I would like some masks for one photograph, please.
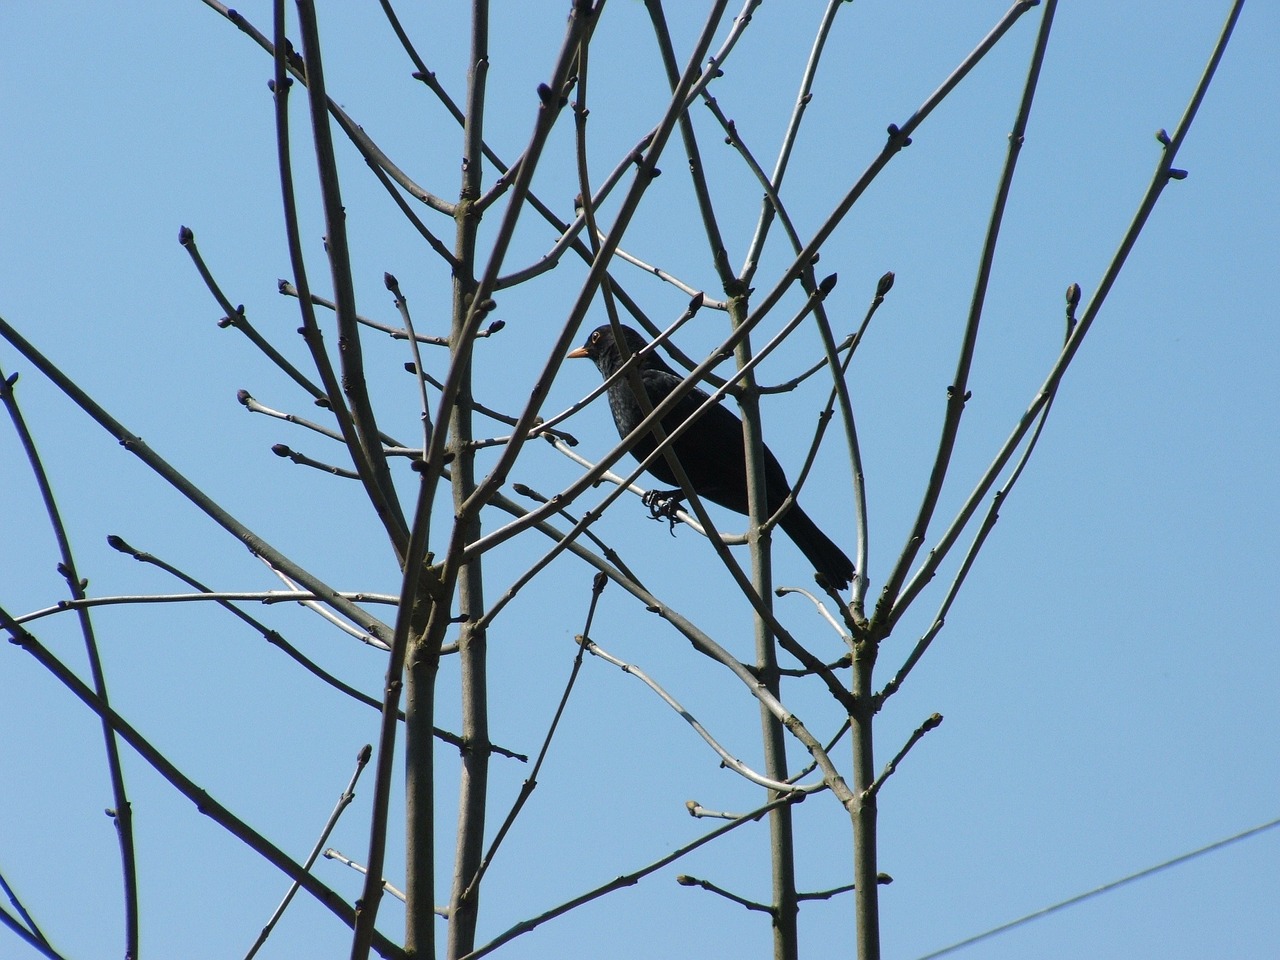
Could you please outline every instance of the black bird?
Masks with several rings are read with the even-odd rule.
[[[748,501],[744,443],[741,419],[719,402],[706,410],[672,446],[697,495],[742,514],[748,514]],[[853,564],[843,551],[824,534],[796,503],[780,519],[778,524],[831,586],[842,590],[853,577]],[[583,346],[568,353],[569,358],[590,358],[606,379],[615,373],[624,361],[609,324],[594,329]],[[654,408],[684,380],[653,351],[639,359],[638,375]],[[608,388],[609,403],[619,435],[625,438],[646,416],[625,375]],[[768,512],[775,512],[792,490],[776,457],[766,446],[763,450]],[[708,394],[694,387],[662,420],[662,427],[669,435],[707,399]],[[665,458],[659,456],[646,469],[665,484],[679,485]],[[638,459],[646,458],[657,446],[652,433],[647,433],[636,441],[630,452]],[[639,352],[648,342],[634,329],[623,326],[621,330],[631,355]]]

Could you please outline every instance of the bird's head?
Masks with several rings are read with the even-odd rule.
[[[609,376],[621,366],[624,356],[615,337],[613,328],[606,323],[592,331],[588,336],[585,344],[567,354],[567,358],[587,358],[592,360],[604,376]],[[646,346],[648,342],[638,331],[626,326],[620,326],[620,331],[625,342],[627,355],[636,354]],[[652,366],[660,368],[666,367],[657,355],[651,352],[641,362],[641,367]]]

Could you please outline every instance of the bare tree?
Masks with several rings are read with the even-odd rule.
[[[3,396],[51,519],[68,596],[36,610],[24,597],[4,597],[0,620],[14,640],[100,719],[123,872],[126,956],[138,957],[147,918],[139,906],[135,834],[122,754],[136,754],[179,793],[293,883],[246,955],[257,953],[300,888],[350,929],[350,956],[474,958],[767,818],[769,898],[749,897],[741,876],[679,880],[769,917],[774,957],[802,955],[798,918],[804,901],[842,897],[862,960],[880,957],[878,798],[887,780],[942,716],[916,716],[904,742],[876,742],[874,723],[933,643],[1036,445],[1062,381],[1166,185],[1183,177],[1176,160],[1243,4],[1235,1],[1176,127],[1160,133],[1156,165],[1107,266],[1096,279],[1061,278],[1066,302],[1025,304],[1035,317],[1062,316],[1060,347],[1037,360],[1033,387],[973,477],[953,470],[1002,229],[1052,37],[1056,0],[1016,0],[946,75],[924,79],[919,105],[890,125],[881,144],[824,175],[839,187],[819,219],[795,217],[792,198],[815,187],[794,171],[801,151],[823,158],[823,137],[808,125],[845,3],[833,0],[819,13],[785,99],[738,61],[746,37],[794,26],[795,10],[757,20],[758,0],[733,11],[721,0],[670,25],[660,2],[646,2],[653,73],[666,89],[629,114],[626,69],[599,53],[617,51],[610,5],[574,0],[556,48],[530,51],[543,79],[520,116],[522,141],[492,106],[530,92],[490,89],[490,3],[471,3],[464,71],[443,77],[389,0],[380,3],[394,42],[377,57],[403,57],[433,99],[429,138],[460,146],[460,175],[393,152],[344,107],[342,93],[327,81],[331,44],[312,0],[273,3],[270,23],[204,0],[270,62],[288,276],[278,290],[296,309],[305,356],[254,319],[187,226],[178,238],[229,327],[278,371],[294,399],[238,398],[245,409],[291,431],[273,452],[338,483],[401,573],[399,583],[330,583],[332,540],[311,555],[270,543],[218,497],[215,482],[179,469],[59,366],[57,349],[6,317],[0,330],[23,372],[38,373],[279,579],[276,589],[235,590],[115,537],[111,545],[181,585],[123,596],[90,593],[8,369]],[[852,263],[834,238],[870,189],[993,51],[1015,48],[1022,63],[1007,106],[1008,147],[996,177],[967,313],[941,335],[957,346],[931,461],[920,478],[914,517],[901,543],[873,542],[855,365],[881,311],[892,312],[893,264]],[[256,830],[215,785],[200,785],[144,727],[112,706],[94,611],[109,604],[190,602],[255,631],[323,686],[315,711],[336,694],[381,716],[320,838],[306,855]],[[750,809],[725,813],[689,801],[689,814],[717,824],[652,860],[493,933],[481,921],[486,876],[503,854],[548,763],[587,656],[625,671],[679,717],[710,758],[762,793]],[[563,362],[586,337],[593,311],[613,329],[636,327],[685,379],[612,449],[602,449],[605,384]],[[663,418],[697,391],[741,415],[749,507],[744,534],[729,533],[674,452],[685,429]],[[519,689],[521,673],[495,665],[490,640],[519,647],[528,610],[543,606],[578,636],[558,706],[509,744],[492,732],[489,712]],[[370,293],[348,226],[353,180],[367,203],[373,183],[420,240],[420,275],[384,275],[385,293]],[[803,587],[775,573],[773,531],[800,497],[853,555],[855,574],[847,592],[823,577]],[[840,887],[812,892],[797,865],[796,817],[833,802],[843,811],[853,856]],[[625,546],[613,539],[643,508],[645,467],[659,462],[681,480],[679,496],[653,508],[669,526],[687,590],[649,574],[655,524]],[[758,761],[740,760],[744,731],[697,718],[673,688],[675,670],[711,675],[727,699],[753,697],[761,719]],[[655,670],[614,648],[600,603],[608,589],[662,620],[649,642],[676,647]],[[374,651],[386,676],[379,693],[323,666],[311,635],[318,625]],[[87,681],[40,634],[50,618],[74,614],[86,649]],[[368,796],[365,849],[327,850],[328,836],[358,789]],[[766,420],[797,496],[771,512],[766,489]],[[34,951],[57,958],[56,937],[20,908],[3,919]],[[345,896],[315,865],[323,853],[365,873],[358,897]],[[677,253],[628,246],[629,229],[641,218],[659,218]],[[753,108],[790,109],[773,143],[747,130]],[[753,635],[749,657],[716,610],[728,596]],[[572,821],[610,798],[603,788],[566,814],[555,846],[572,845]],[[880,665],[886,640],[919,620],[908,651]],[[544,278],[554,269],[574,275],[572,294],[548,296]],[[832,309],[838,271],[864,307]],[[385,384],[396,361],[412,373],[412,399]],[[782,432],[765,412],[774,406],[811,417]],[[384,921],[389,897],[404,900],[404,931]],[[443,781],[457,793],[456,822],[440,802]],[[323,222],[323,267],[306,230]],[[657,446],[640,464],[627,454],[650,436]],[[636,357],[612,379],[638,386]],[[311,620],[277,618],[284,603],[301,606]],[[518,763],[524,782],[512,797],[509,770]],[[553,392],[582,397],[557,412]],[[461,756],[455,777],[438,744]],[[859,91],[833,91],[847,110]],[[294,413],[301,398],[320,412]]]

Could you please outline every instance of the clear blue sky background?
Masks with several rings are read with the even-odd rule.
[[[885,956],[909,959],[1280,815],[1280,748],[1277,744],[1277,419],[1280,81],[1275,4],[1249,5],[1177,164],[1191,175],[1170,185],[1066,380],[1039,448],[941,636],[878,725],[882,763],[932,711],[946,715],[881,792]],[[280,220],[267,55],[198,0],[141,4],[8,4],[0,14],[0,312],[119,418],[261,535],[343,589],[396,590],[395,565],[355,487],[272,457],[274,441],[332,459],[326,441],[240,409],[235,390],[310,418],[319,414],[220,317],[175,238],[186,223],[233,302],[301,364],[295,304],[274,291],[289,269]],[[1090,297],[1159,160],[1154,131],[1176,126],[1227,11],[1227,2],[1081,0],[1060,9],[994,270],[969,406],[935,537],[1040,384],[1061,339],[1062,291],[1074,280]],[[1040,13],[1033,10],[919,131],[828,243],[820,267],[841,277],[828,308],[852,330],[885,269],[898,278],[850,374],[871,496],[872,595],[897,555],[923,489],[997,176]],[[229,616],[190,605],[102,610],[95,617],[116,707],[201,785],[295,856],[305,855],[378,717],[320,686]],[[704,832],[682,804],[743,811],[761,802],[640,684],[598,661],[588,662],[540,787],[491,872],[482,910],[481,940]],[[96,719],[16,646],[0,653],[0,870],[68,958],[119,957],[123,944],[109,792]],[[840,11],[784,196],[803,236],[813,231],[881,145],[1003,13],[1003,2],[857,2]],[[92,595],[174,591],[175,583],[104,546],[113,532],[222,589],[272,589],[270,574],[78,412],[5,343],[0,347],[52,476]],[[1279,941],[1280,830],[1259,836],[968,949],[972,958],[1266,957]],[[288,884],[125,752],[139,840],[145,957],[241,957]],[[412,176],[448,199],[457,195],[458,130],[418,83],[375,4],[320,3],[330,92]],[[517,939],[501,956],[768,957],[768,921],[706,893],[676,886],[670,869]],[[560,694],[586,607],[590,570],[562,558],[493,624],[493,739],[533,753]],[[759,763],[755,701],[616,588],[606,591],[592,634],[606,649],[648,670],[748,763]],[[420,329],[442,333],[448,318],[447,275],[340,140],[361,312],[394,323],[382,272],[399,275]],[[764,4],[714,92],[765,165],[770,167],[821,7],[815,3]],[[643,4],[612,0],[593,46],[591,160],[598,181],[657,119],[662,86]],[[598,528],[657,593],[749,658],[750,626],[703,542],[686,530],[673,539],[626,499]],[[560,39],[565,3],[494,4],[489,140],[508,162],[519,153]],[[527,392],[585,272],[571,262],[498,300],[507,329],[479,349],[479,398],[513,411]],[[0,430],[0,602],[13,612],[43,608],[64,595],[51,536],[11,430]],[[715,282],[676,144],[624,247],[716,295]],[[732,261],[739,265],[759,211],[759,193],[701,106],[695,111]],[[817,891],[849,880],[848,822],[828,795],[797,808],[801,886]],[[344,679],[376,694],[382,657],[299,611],[253,610]],[[677,866],[754,899],[767,899],[766,829],[751,826]],[[461,4],[401,4],[406,27],[448,89],[464,91]],[[371,337],[367,362],[386,431],[410,441],[421,428],[403,346]],[[262,956],[346,956],[346,929],[302,895]],[[825,391],[814,385],[765,406],[769,443],[794,473]],[[852,543],[845,459],[832,444],[803,492],[806,507],[839,541]],[[850,902],[807,904],[800,919],[804,955],[851,953]],[[565,215],[574,195],[567,114],[534,189]],[[885,679],[925,628],[949,578],[941,577],[883,649]],[[676,317],[688,296],[622,265],[617,275],[659,321]],[[513,478],[554,493],[575,471],[551,452],[536,448]],[[779,607],[815,650],[834,659],[840,643],[798,598]],[[588,457],[614,445],[606,409],[596,404],[570,422]],[[490,602],[542,549],[531,540],[495,551]],[[823,696],[791,683],[787,702],[820,735],[839,723]],[[369,780],[331,842],[363,860]],[[77,668],[84,656],[69,616],[40,621],[36,633]],[[762,381],[783,381],[817,354],[811,331],[765,366]],[[507,264],[533,262],[554,238],[529,214]],[[680,338],[699,357],[724,337],[724,317],[705,312]],[[327,294],[320,222],[310,201],[303,226],[314,285]],[[598,383],[586,365],[564,370],[549,408],[560,409]],[[440,751],[442,848],[449,851],[456,759]],[[784,539],[776,544],[779,583],[808,582],[801,557]],[[683,58],[702,14],[675,3],[668,13]],[[526,769],[496,762],[494,796],[513,799]],[[354,900],[360,877],[325,861],[316,874]],[[294,102],[300,181],[308,172],[301,96]],[[441,679],[442,718],[456,710],[455,667]],[[240,11],[267,31],[271,4],[246,0]],[[402,913],[388,900],[381,925],[396,936]],[[0,932],[0,957],[34,956]]]

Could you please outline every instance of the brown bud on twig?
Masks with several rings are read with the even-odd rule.
[[[892,271],[888,271],[881,276],[878,282],[877,289],[877,297],[883,297],[892,289],[895,279],[895,275]]]
[[[1069,340],[1076,327],[1077,321],[1075,314],[1081,298],[1081,290],[1078,283],[1072,283],[1066,290],[1066,338]]]
[[[178,236],[178,242],[185,247],[190,245],[194,239],[193,231],[183,224],[180,228]]]

